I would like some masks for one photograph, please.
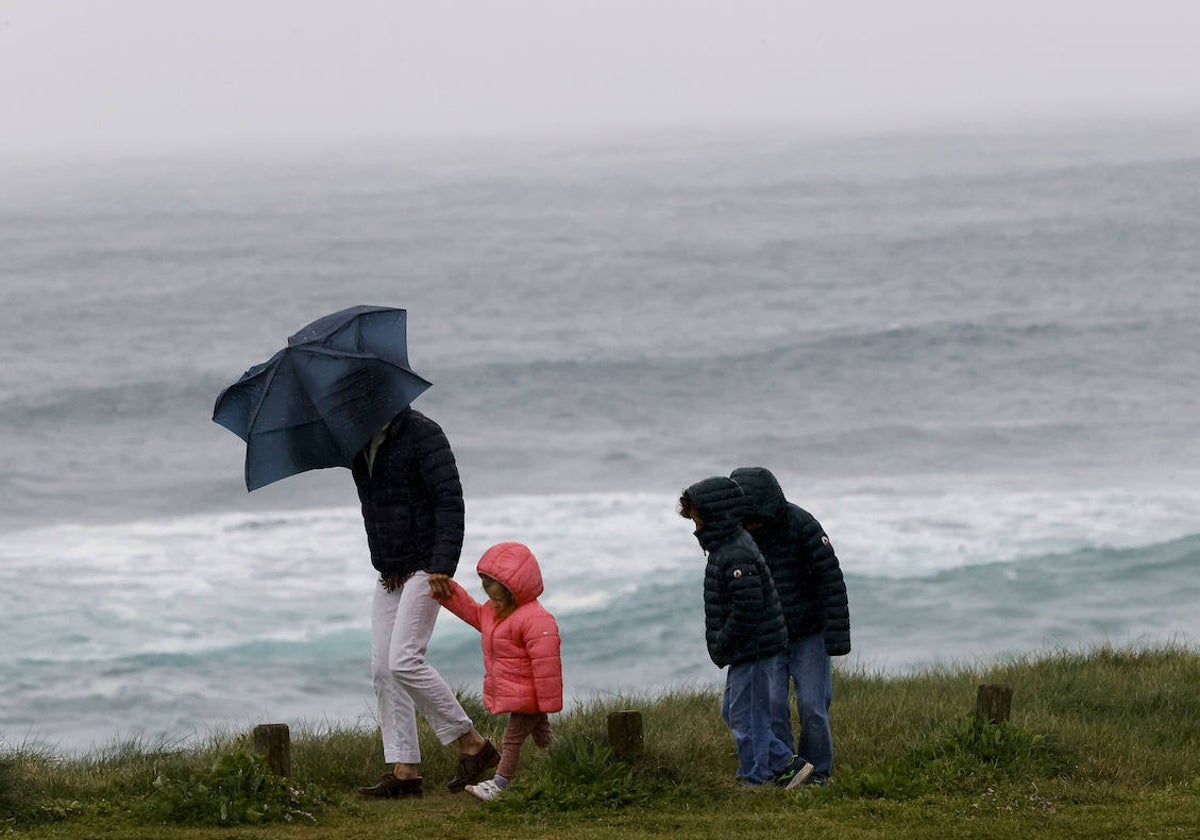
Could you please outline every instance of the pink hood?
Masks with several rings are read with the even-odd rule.
[[[503,542],[495,545],[488,549],[481,558],[477,567],[478,572],[496,580],[505,586],[513,595],[518,605],[525,604],[538,598],[543,593],[543,584],[540,568],[535,557],[528,547],[518,542]]]

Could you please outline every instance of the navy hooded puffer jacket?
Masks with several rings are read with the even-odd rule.
[[[704,585],[706,640],[710,658],[719,667],[776,655],[787,650],[787,635],[779,600],[766,562],[741,523],[748,510],[745,496],[736,483],[726,477],[713,477],[692,485],[684,492],[703,524],[695,535],[707,555]]]
[[[847,591],[836,553],[819,522],[808,512],[787,501],[775,476],[766,468],[751,467],[736,469],[730,477],[745,491],[753,516],[765,522],[750,533],[766,559],[778,590],[788,630],[789,641],[808,635],[821,633],[828,656],[846,655],[851,651],[850,624]]]

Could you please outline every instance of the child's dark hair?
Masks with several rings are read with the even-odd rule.
[[[680,495],[677,510],[679,516],[685,519],[691,519],[695,511],[692,501],[686,491]]]

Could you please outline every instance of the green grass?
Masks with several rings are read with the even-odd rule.
[[[763,838],[802,834],[835,838],[1194,837],[1200,819],[1200,652],[1176,646],[1144,650],[1103,648],[1005,660],[980,668],[945,667],[902,678],[835,670],[834,727],[839,756],[832,785],[796,791],[735,786],[733,742],[720,719],[716,690],[685,690],[659,695],[594,699],[553,718],[558,741],[547,753],[527,746],[519,777],[502,799],[489,805],[444,790],[456,757],[422,728],[426,798],[420,801],[376,802],[356,800],[354,790],[383,772],[377,733],[334,726],[292,734],[292,778],[275,779],[251,751],[248,733],[216,736],[199,745],[125,743],[80,759],[66,760],[44,751],[0,748],[0,834],[50,838],[361,838],[423,835],[450,838],[566,837],[631,838],[654,836]],[[614,759],[607,744],[607,715],[624,707],[642,710],[646,739],[644,756],[631,764]],[[982,724],[971,715],[977,685],[1002,682],[1014,688],[1012,721],[1004,725]],[[486,715],[475,696],[463,700],[484,733],[498,739],[505,720]]]

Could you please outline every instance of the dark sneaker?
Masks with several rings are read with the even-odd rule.
[[[495,746],[490,740],[486,740],[484,748],[476,755],[460,755],[455,777],[448,783],[447,788],[453,793],[463,792],[467,785],[474,785],[479,782],[486,772],[499,765],[500,755]]]
[[[359,795],[365,798],[395,799],[412,798],[423,798],[422,778],[402,779],[396,778],[392,772],[384,773],[376,785],[359,788]]]
[[[788,766],[773,780],[775,784],[786,789],[792,789],[804,783],[812,774],[814,770],[814,766],[799,756],[794,756]]]

